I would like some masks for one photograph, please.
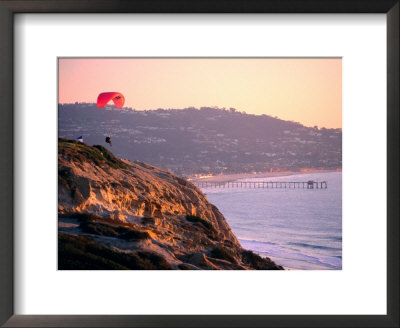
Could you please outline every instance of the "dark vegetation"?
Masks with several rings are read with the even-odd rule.
[[[263,258],[257,254],[249,250],[244,250],[242,253],[242,261],[246,264],[250,264],[254,269],[259,270],[277,270],[282,269],[284,268],[278,265],[277,265],[268,258]]]
[[[129,241],[141,240],[151,238],[147,231],[139,231],[125,227],[107,224],[105,223],[99,223],[81,222],[80,227],[83,232],[96,235],[114,237],[122,239]]]
[[[109,219],[101,217],[98,215],[90,213],[67,213],[69,214],[59,215],[63,217],[68,217],[72,218],[77,219],[81,222],[90,222],[103,221],[107,221],[111,222],[111,219]]]
[[[117,158],[108,150],[103,146],[101,145],[93,145],[93,147],[99,150],[102,155],[106,160],[107,164],[113,167],[114,168],[127,169],[128,167],[121,161]]]
[[[155,223],[155,219],[151,217],[143,217],[142,219],[142,223],[145,224],[153,224]]]
[[[216,246],[218,247],[213,248],[210,254],[212,257],[220,259],[230,261],[228,262],[235,263],[236,261],[234,255],[235,254],[228,249],[220,246]]]
[[[129,241],[134,241],[146,239],[150,238],[149,232],[135,230],[133,225],[131,225],[124,223],[120,223],[108,218],[104,218],[99,216],[95,214],[87,213],[72,213],[67,216],[79,220],[80,224],[80,228],[83,232],[100,236],[105,236],[118,238],[123,239]]]
[[[192,270],[192,268],[191,268],[185,264],[179,264],[178,267],[180,270]]]
[[[154,253],[149,252],[139,251],[132,253],[123,253],[101,245],[95,242],[90,238],[86,236],[76,236],[59,233],[58,244],[58,269],[61,270],[157,270],[170,270],[174,268],[162,257]]]
[[[128,166],[118,159],[109,151],[104,147],[100,145],[89,146],[79,141],[75,140],[71,140],[62,138],[58,138],[58,153],[71,159],[82,163],[89,161],[93,162],[97,165],[103,165],[105,164],[113,168],[118,169],[127,169]]]
[[[205,227],[207,229],[212,229],[213,227],[211,223],[207,220],[204,219],[197,216],[191,215],[187,215],[186,218],[189,222],[198,223],[199,223]]]

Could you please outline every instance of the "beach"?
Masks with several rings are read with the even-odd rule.
[[[314,173],[325,173],[336,172],[336,170],[308,170],[306,171],[291,171],[271,172],[249,173],[225,174],[217,175],[213,176],[195,177],[190,178],[189,182],[190,181],[194,183],[199,182],[230,182],[239,180],[243,179],[264,178],[284,177],[285,176],[300,175]]]

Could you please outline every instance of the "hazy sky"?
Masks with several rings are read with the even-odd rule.
[[[181,58],[161,59],[128,58],[124,59],[59,59],[59,103],[86,102],[96,102],[99,92],[116,91],[123,93],[126,99],[125,106],[139,110],[163,108],[174,108],[178,109],[193,106],[198,108],[204,106],[233,107],[240,111],[253,114],[265,114],[299,122],[307,126],[342,128],[342,60],[337,58],[327,59],[253,59],[249,58],[239,59],[185,59]]]

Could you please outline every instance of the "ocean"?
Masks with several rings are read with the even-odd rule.
[[[287,269],[298,270],[341,270],[342,266],[342,172],[332,172],[328,173],[312,173],[270,178],[247,178],[236,181],[315,181],[327,181],[328,189],[302,189],[224,188],[201,188],[210,202],[217,206],[224,216],[241,244],[245,249],[249,249],[262,256],[267,256]]]

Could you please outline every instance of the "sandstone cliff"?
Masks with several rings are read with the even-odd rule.
[[[207,199],[197,187],[165,170],[143,163],[135,163],[114,157],[108,150],[101,146],[91,147],[79,142],[60,138],[58,156],[59,175],[58,182],[59,239],[59,269],[283,269],[267,258],[263,258],[241,247],[222,214]]]

